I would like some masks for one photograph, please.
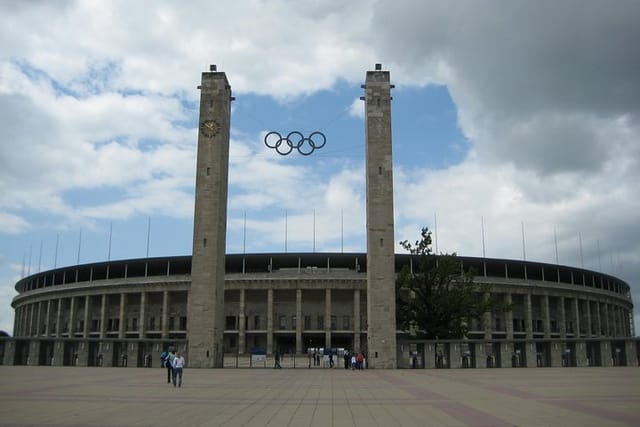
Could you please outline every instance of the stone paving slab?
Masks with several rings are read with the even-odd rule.
[[[486,369],[468,370],[383,370],[251,369],[185,370],[183,388],[176,388],[166,383],[166,369],[0,366],[0,427],[73,426],[113,427],[118,426],[377,426],[463,426],[482,427],[525,426],[640,426],[640,369],[636,367],[608,368]]]

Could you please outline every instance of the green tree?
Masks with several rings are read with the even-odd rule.
[[[431,232],[426,227],[421,230],[421,239],[412,244],[406,240],[399,243],[411,254],[411,266],[405,266],[400,272],[396,281],[396,296],[397,322],[399,329],[413,331],[421,338],[434,339],[458,339],[466,336],[471,319],[480,318],[486,312],[506,312],[512,308],[489,295],[490,285],[474,283],[475,271],[462,271],[461,262],[455,254],[434,255],[431,250]]]

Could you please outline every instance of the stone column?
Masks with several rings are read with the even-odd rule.
[[[351,351],[356,353],[360,352],[360,344],[361,326],[360,319],[361,315],[360,310],[360,290],[355,288],[353,296],[354,306],[353,314],[354,318],[353,325],[353,331],[354,335],[353,340],[353,348]]]
[[[145,337],[146,314],[146,297],[147,293],[143,291],[140,296],[140,311],[139,316],[138,335],[140,339],[144,339]]]
[[[166,340],[169,336],[168,314],[169,300],[169,291],[164,290],[163,295],[163,301],[161,323],[162,321],[162,338]]]
[[[638,366],[638,354],[636,350],[637,343],[635,340],[627,339],[625,342],[625,348],[626,366]]]
[[[227,205],[229,165],[231,94],[231,88],[224,72],[217,72],[216,66],[212,65],[210,71],[202,73],[200,88],[199,123],[196,169],[194,224],[190,294],[187,309],[189,336],[188,344],[189,366],[194,367],[222,368],[225,319],[224,305],[225,257],[227,221]]]
[[[586,347],[586,342],[583,340],[577,340],[575,345],[576,349],[576,367],[588,367],[588,361]]]
[[[537,358],[536,345],[534,341],[528,341],[525,345],[525,350],[524,350],[526,354],[525,359],[525,366],[528,368],[533,368],[537,367]]]
[[[62,308],[64,300],[63,298],[59,298],[58,301],[57,311],[56,318],[56,337],[61,337],[62,331],[62,323],[61,325],[62,317]]]
[[[600,355],[602,367],[609,367],[613,366],[611,354],[611,342],[609,341],[603,340],[601,341],[600,342]]]
[[[48,338],[49,337],[51,332],[50,328],[51,312],[51,302],[50,298],[47,302],[46,317],[45,330],[45,334]]]
[[[544,329],[544,336],[546,339],[550,338],[551,329],[550,326],[550,313],[549,296],[546,294],[542,296],[543,325]]]
[[[367,333],[368,351],[367,366],[373,368],[395,369],[397,364],[396,343],[395,277],[395,253],[393,193],[392,131],[391,122],[391,95],[390,72],[381,70],[381,64],[376,64],[376,71],[368,71],[366,75],[365,94],[363,98],[365,102],[366,206],[367,248]]]
[[[325,348],[331,348],[331,314],[332,310],[331,303],[331,288],[326,288],[325,291]]]
[[[487,368],[487,359],[486,348],[488,348],[490,344],[480,342],[480,343],[475,344],[475,368]]]
[[[428,342],[424,344],[423,364],[425,369],[431,369],[435,368],[436,364],[435,365],[436,353],[435,344],[431,343],[432,342]]]
[[[505,313],[506,333],[506,338],[512,341],[513,337],[513,311],[509,309],[509,311]],[[512,304],[512,297],[511,293],[505,293],[505,304],[510,305]]]
[[[89,313],[90,301],[90,297],[88,294],[87,296],[85,296],[84,314],[83,337],[88,339],[89,335]]]
[[[14,313],[14,317],[13,334],[14,337],[18,337],[23,335],[22,331],[23,319],[23,307],[22,306],[18,307],[17,307]]]
[[[493,331],[492,322],[492,316],[491,312],[487,312],[483,313],[483,322],[484,338],[488,340],[490,340],[492,336],[492,329]],[[483,298],[486,302],[488,300],[490,296],[488,292],[483,293]]]
[[[551,358],[550,362],[551,362],[550,366],[553,367],[562,367],[562,357],[564,349],[563,345],[559,342],[555,342],[551,344]]]
[[[623,307],[618,307],[619,318],[620,328],[620,336],[626,336],[626,320],[625,311]]]
[[[593,334],[591,324],[592,324],[591,311],[591,302],[588,298],[585,302],[586,302],[586,331],[586,336],[589,337]]]
[[[526,339],[533,339],[533,330],[532,307],[532,297],[530,293],[526,293],[524,296],[525,300],[525,315]]]
[[[504,341],[499,343],[500,349],[500,366],[495,366],[502,368],[509,368],[513,367],[512,364],[512,358],[514,351],[514,346],[513,342],[509,341]],[[498,362],[496,354],[496,365]]]
[[[120,296],[119,319],[119,323],[118,338],[123,340],[126,336],[126,294],[121,292]]]
[[[29,336],[33,336],[34,334],[34,325],[35,319],[34,321],[35,313],[35,303],[34,305],[33,303],[29,305],[30,309],[29,328]]]
[[[41,324],[42,318],[41,320],[42,307],[42,303],[41,301],[37,303],[36,330],[36,336],[40,336],[41,334]]]
[[[267,292],[267,348],[266,350],[268,354],[271,354],[273,349],[273,302],[274,300],[273,289],[269,288]]]
[[[573,310],[575,326],[575,337],[578,338],[581,336],[580,327],[580,319],[579,304],[579,300],[576,296],[573,301]]]
[[[76,320],[75,311],[76,311],[75,304],[75,297],[71,297],[70,300],[70,309],[68,318],[69,322],[69,326],[68,335],[69,337],[73,337],[75,332],[75,324]]]
[[[303,343],[302,340],[302,323],[303,325],[302,316],[302,290],[297,288],[296,293],[296,354],[302,354]]]
[[[107,318],[106,320],[107,312],[107,303],[108,295],[106,294],[102,294],[101,307],[101,312],[99,330],[99,336],[102,340],[103,339],[105,338],[106,326]]]
[[[596,326],[595,324],[596,331],[594,331],[595,336],[600,337],[602,336],[602,326],[600,308],[600,302],[601,301],[598,300],[594,301],[595,311],[595,318]]]
[[[246,347],[246,316],[245,309],[246,311],[245,302],[245,288],[241,289],[240,288],[239,308],[239,324],[238,347],[238,354],[244,354]]]
[[[611,304],[611,315],[613,327],[612,328],[614,337],[618,337],[619,335],[619,330],[617,312],[617,308],[615,304]]]
[[[560,296],[558,299],[558,310],[560,319],[559,320],[559,324],[560,336],[562,339],[566,339],[566,319],[565,304],[565,300],[564,296]]]

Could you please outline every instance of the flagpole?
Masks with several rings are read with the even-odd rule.
[[[341,208],[341,253],[345,252],[344,251],[344,234],[343,229],[344,231],[343,211],[343,208]]]
[[[59,238],[59,233],[57,233],[55,249],[54,258],[54,269],[57,268],[57,258],[58,254]]]
[[[559,265],[558,249],[557,238],[556,227],[554,224],[554,235],[555,251],[556,265]]]
[[[521,221],[522,239],[523,258],[524,261],[526,261],[526,253],[525,240],[525,236],[524,223],[525,222]]]
[[[284,243],[284,252],[287,253],[288,235],[288,211],[289,210],[285,209],[285,217]]]
[[[42,239],[40,243],[39,253],[38,270],[38,274],[41,270],[41,266],[42,254],[43,242]]]
[[[315,213],[315,207],[313,210],[313,253],[315,253],[316,245],[316,232]]]
[[[438,235],[437,228],[438,230],[437,223],[437,219],[436,212],[434,212],[434,226],[435,244],[435,253],[438,254]]]
[[[486,258],[485,243],[485,238],[484,223],[483,216],[481,216],[482,235],[482,242],[483,258]]]
[[[583,250],[582,243],[581,233],[579,231],[579,246],[581,263],[581,267],[584,268]]]
[[[108,244],[108,261],[110,261],[111,252],[112,238],[112,222],[110,222],[110,228]]]
[[[147,237],[146,252],[146,256],[148,259],[149,255],[150,235],[150,215],[148,218]]]
[[[246,209],[244,212],[244,216],[243,233],[243,254],[246,254]]]
[[[82,236],[82,231],[80,228],[78,243],[77,260],[77,265],[79,265],[80,257],[81,246]]]
[[[29,250],[29,254],[27,270],[27,276],[31,275],[30,274],[31,265],[32,253],[32,244],[30,244]],[[613,261],[612,262],[613,264]]]

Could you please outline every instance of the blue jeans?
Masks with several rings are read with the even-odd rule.
[[[178,379],[178,386],[181,386],[182,382],[183,370],[182,366],[178,368],[174,368],[173,371],[173,385],[176,386],[176,382]]]

